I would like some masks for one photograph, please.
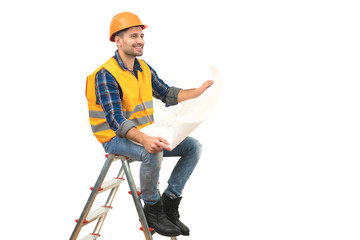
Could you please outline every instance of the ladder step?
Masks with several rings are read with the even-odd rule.
[[[90,234],[81,239],[82,240],[93,240],[98,238],[101,236],[98,234]]]
[[[103,216],[103,215],[107,214],[107,212],[112,208],[108,206],[103,206],[90,212],[87,217],[85,221],[84,220],[84,225],[85,225]]]
[[[115,178],[111,179],[103,183],[101,187],[99,189],[98,193],[101,193],[113,188],[119,186],[122,181],[126,179],[123,178]],[[93,190],[93,187],[91,187],[90,190]]]
[[[123,156],[121,155],[107,154],[105,156],[113,161],[122,160],[129,160],[129,157]]]

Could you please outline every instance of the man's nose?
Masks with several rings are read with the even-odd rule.
[[[137,39],[137,43],[140,44],[144,44],[145,43],[143,38],[142,37],[138,37]]]

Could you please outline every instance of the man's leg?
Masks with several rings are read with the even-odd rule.
[[[168,181],[168,188],[163,192],[172,198],[177,198],[181,196],[183,190],[185,185],[189,179],[199,160],[201,155],[201,144],[195,139],[191,137],[187,137],[174,149],[171,152],[164,150],[164,157],[181,156],[173,170],[171,175]]]
[[[157,189],[159,178],[159,174],[163,157],[162,158],[162,153],[152,154],[148,153],[143,146],[138,145],[124,138],[115,137],[110,141],[103,144],[104,147],[107,153],[118,154],[126,156],[133,160],[140,161],[142,162],[140,168],[140,182],[142,195],[141,196],[145,203],[150,204],[154,204],[161,199]]]
[[[163,157],[163,153],[151,154],[147,152],[143,146],[140,146],[124,138],[115,137],[110,141],[103,144],[105,151],[109,153],[123,155],[128,157],[133,160],[141,161],[140,172],[141,197],[145,203],[144,212],[148,222],[149,227],[153,228],[160,234],[167,236],[175,236],[180,235],[180,229],[168,220],[163,210],[163,205],[158,189],[159,174]]]
[[[201,152],[201,144],[195,139],[190,137],[186,137],[172,152],[164,151],[164,157],[175,156],[179,156],[181,157],[178,161],[168,181],[168,186],[163,195],[162,198],[164,206],[164,210],[168,217],[170,221],[180,228],[182,235],[189,235],[190,229],[178,219],[181,217],[178,210],[181,199],[182,199],[181,195],[185,185],[190,177],[200,158]]]

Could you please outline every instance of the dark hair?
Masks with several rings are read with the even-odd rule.
[[[112,35],[112,39],[114,40],[116,36],[121,37],[119,38],[123,38],[123,34],[128,28],[124,29],[123,29],[117,32]]]
[[[126,28],[114,33],[112,36],[113,41],[117,35],[119,37],[122,38],[123,38],[123,33],[127,30],[132,27],[142,27],[142,25],[138,25],[136,26],[132,26],[128,28]]]

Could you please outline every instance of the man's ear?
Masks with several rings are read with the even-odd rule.
[[[119,36],[115,36],[114,40],[118,48],[122,47],[122,40]]]

